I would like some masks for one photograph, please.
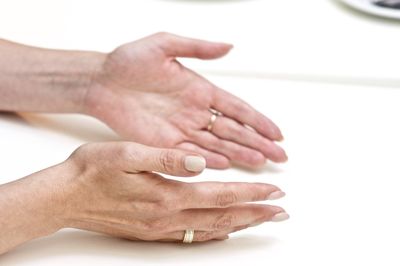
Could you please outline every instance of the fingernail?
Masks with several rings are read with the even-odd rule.
[[[186,156],[185,159],[185,169],[192,172],[200,172],[204,170],[206,166],[206,161],[203,157],[195,156]]]
[[[281,198],[285,196],[286,194],[285,192],[281,191],[276,191],[274,192],[273,192],[269,195],[267,199],[270,200],[276,200]]]
[[[272,128],[272,133],[274,137],[275,140],[278,141],[283,141],[284,139],[284,137],[280,129],[278,128]]]
[[[283,221],[288,220],[290,216],[285,212],[280,212],[282,213],[275,214],[271,219],[272,222],[279,222]]]
[[[235,46],[233,44],[227,43],[221,43],[222,45],[229,46],[229,49],[231,49]]]

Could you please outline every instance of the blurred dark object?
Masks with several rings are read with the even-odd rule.
[[[400,0],[374,0],[373,3],[378,6],[389,8],[400,9]]]

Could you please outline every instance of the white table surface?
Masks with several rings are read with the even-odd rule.
[[[203,244],[185,245],[131,242],[70,229],[62,231],[53,236],[31,242],[0,258],[0,265],[118,265],[169,264],[240,265],[247,264],[264,265],[399,265],[400,215],[398,211],[400,175],[399,165],[400,151],[400,90],[393,89],[400,85],[398,71],[399,23],[375,18],[352,11],[330,0],[242,1],[105,0],[101,1],[0,0],[0,34],[2,38],[48,47],[86,49],[107,51],[119,44],[162,30],[195,37],[233,42],[236,48],[230,56],[215,62],[185,61],[222,87],[242,97],[275,120],[282,128],[286,138],[284,144],[291,160],[285,165],[270,164],[262,171],[252,173],[237,169],[222,171],[209,170],[190,181],[212,180],[269,182],[280,186],[287,194],[286,198],[276,202],[286,208],[292,217],[289,221],[277,224],[267,224],[235,234],[230,241]],[[103,125],[90,118],[74,115],[20,115],[0,114],[0,183],[10,181],[64,160],[77,147],[84,142],[113,140],[118,138]]]

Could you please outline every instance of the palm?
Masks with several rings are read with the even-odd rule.
[[[204,110],[210,109],[210,100],[207,93],[202,93],[195,96],[195,89],[191,88],[182,88],[178,90],[173,90],[158,94],[147,94],[131,92],[125,94],[119,98],[118,103],[113,113],[114,118],[109,123],[112,128],[124,138],[140,142],[144,144],[160,147],[175,147],[186,141],[190,141],[189,136],[191,131],[200,130],[206,125],[207,121],[192,118],[197,118],[204,117]]]
[[[206,157],[208,166],[218,168],[227,168],[230,160],[249,166],[262,164],[267,156],[276,161],[283,161],[286,155],[273,141],[281,137],[279,130],[273,123],[264,117],[256,118],[264,124],[254,125],[246,121],[255,121],[254,116],[262,116],[253,109],[243,102],[224,91],[216,87],[205,79],[181,65],[175,58],[179,43],[173,43],[172,48],[166,44],[168,36],[162,35],[140,40],[120,47],[110,54],[104,66],[105,73],[102,78],[101,82],[107,93],[97,93],[104,96],[103,101],[111,106],[107,111],[96,115],[124,138],[145,144],[160,147],[174,147],[193,151],[201,154]],[[227,115],[218,119],[215,124],[215,132],[205,131],[210,120],[210,108],[216,109]],[[254,117],[244,121],[237,121],[237,117],[227,118],[235,111],[239,110]],[[230,50],[226,48],[210,54],[210,49],[204,54],[196,57],[211,58],[220,56]],[[249,124],[255,128],[257,132],[244,127],[243,124]],[[250,138],[251,143],[237,139],[245,137]],[[233,135],[228,137],[226,130],[231,130]],[[182,56],[186,56],[190,51],[184,50]],[[263,150],[258,149],[263,146]]]

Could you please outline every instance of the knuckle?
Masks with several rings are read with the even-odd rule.
[[[161,201],[154,204],[153,212],[158,214],[158,216],[163,216],[167,215],[170,211],[170,205],[163,201]]]
[[[232,225],[234,220],[234,216],[231,214],[224,214],[220,216],[216,218],[216,220],[212,227],[213,229],[218,230],[225,230],[231,228]]]
[[[165,201],[163,204],[163,208],[165,212],[169,213],[173,213],[179,210],[179,203],[175,200],[170,199],[170,200]]]
[[[164,199],[158,201],[152,206],[154,206],[153,211],[159,215],[157,216],[166,216],[179,210],[179,205],[177,201],[173,199],[167,199],[165,196]]]
[[[176,165],[176,156],[174,151],[170,150],[164,150],[159,157],[159,163],[162,169],[168,172],[170,172],[174,170]]]
[[[89,154],[95,149],[94,144],[90,143],[86,144],[84,144],[80,146],[72,152],[72,153],[69,158],[72,159],[77,159],[77,160],[81,159],[86,158],[88,154]]]
[[[236,193],[235,193],[232,191],[223,191],[225,192],[221,192],[217,195],[216,204],[214,205],[221,207],[226,207],[231,205],[237,202],[238,199]]]
[[[84,144],[79,147],[69,156],[68,160],[82,175],[80,176],[87,176],[82,173],[92,173],[87,177],[99,177],[104,175],[107,171],[107,163],[105,163],[104,157],[99,154],[99,150],[102,148],[97,145],[93,144]]]
[[[159,233],[163,233],[167,232],[170,227],[171,223],[169,219],[161,218],[160,219],[156,219],[147,223],[147,229],[152,232]]]

